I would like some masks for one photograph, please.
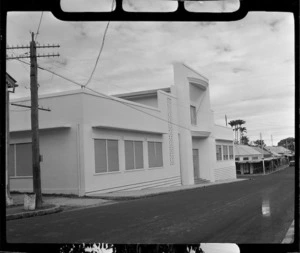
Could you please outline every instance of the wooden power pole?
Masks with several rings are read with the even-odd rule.
[[[32,31],[31,35],[32,39],[31,38],[30,46],[25,46],[9,47],[6,49],[17,49],[30,48],[30,56],[26,56],[6,57],[9,59],[30,58],[30,79],[31,101],[31,118],[32,140],[32,158],[33,180],[33,189],[36,196],[36,208],[42,208],[42,193],[41,180],[40,161],[39,134],[39,126],[38,109],[39,111],[38,102],[38,74],[37,57],[42,57],[59,56],[59,54],[45,55],[37,55],[36,48],[42,48],[59,47],[59,45],[51,45],[37,46],[34,38],[34,34]]]

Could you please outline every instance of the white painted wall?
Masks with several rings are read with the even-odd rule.
[[[142,104],[153,107],[158,107],[158,102],[157,95],[153,95],[151,96],[137,97],[125,98],[125,99],[133,102]]]
[[[84,154],[85,190],[86,194],[94,194],[96,193],[130,189],[138,189],[155,185],[180,184],[179,152],[178,147],[178,129],[172,124],[174,151],[174,165],[170,165],[170,160],[169,135],[167,99],[171,99],[172,109],[172,121],[176,124],[177,120],[176,99],[170,94],[163,92],[158,92],[158,108],[154,108],[133,103],[128,103],[129,107],[124,105],[124,100],[118,99],[119,102],[112,101],[88,94],[83,94],[84,105],[83,146]],[[115,172],[95,174],[95,167],[94,138],[114,139],[118,140],[119,146],[119,167],[120,171]],[[124,140],[139,140],[143,141],[144,165],[143,169],[128,171],[125,170]],[[148,148],[147,141],[163,141],[163,167],[159,168],[149,168],[148,163]],[[139,109],[137,111],[129,106]],[[94,116],[99,114],[99,118]]]
[[[43,157],[43,161],[40,163],[41,171],[41,178],[42,192],[47,193],[79,194],[80,190],[80,168],[78,156],[78,146],[79,142],[77,134],[77,126],[81,121],[81,95],[77,93],[72,93],[67,96],[64,92],[55,96],[40,96],[39,101],[39,105],[51,109],[51,112],[39,111],[39,126],[43,129],[39,131],[40,135],[40,153]],[[31,142],[31,133],[26,129],[30,129],[30,111],[15,112],[11,111],[10,125],[11,135],[11,143],[18,143]],[[32,178],[21,178],[15,179],[13,177],[10,181],[11,185],[11,190],[22,191],[32,191]],[[17,103],[27,104],[29,101],[25,99],[18,99]],[[17,109],[11,105],[11,109]]]

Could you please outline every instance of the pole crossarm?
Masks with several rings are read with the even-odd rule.
[[[13,103],[11,103],[11,105],[16,106],[28,108],[33,108],[30,106],[24,105]],[[40,107],[38,107],[39,110],[50,111],[52,110],[48,108],[49,109],[41,107]]]
[[[54,54],[37,54],[36,57],[57,57],[55,56],[59,57],[60,55],[61,54],[56,54],[52,53]],[[25,58],[30,58],[30,56],[9,56],[11,57],[6,57],[6,60],[16,59]]]
[[[31,47],[26,45],[26,46],[21,45],[23,46],[16,45],[18,46],[6,47],[7,50],[14,49],[28,49]]]
[[[61,46],[58,44],[46,44],[44,45],[35,45],[35,48],[57,48]],[[31,47],[28,45],[23,46],[16,45],[18,46],[12,46],[10,47],[9,45],[6,49],[8,50],[15,49],[28,49]]]
[[[49,45],[37,45],[34,47],[39,48],[58,48],[61,46],[57,44],[51,44],[53,45],[47,44]]]

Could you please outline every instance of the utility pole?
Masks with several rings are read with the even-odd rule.
[[[30,79],[31,101],[31,119],[32,141],[32,153],[33,185],[33,189],[36,196],[36,208],[42,208],[42,195],[41,182],[40,161],[39,134],[39,128],[38,109],[39,111],[38,102],[38,74],[37,57],[42,57],[59,56],[59,54],[45,55],[36,55],[36,48],[44,48],[59,47],[59,45],[49,45],[37,46],[34,38],[34,34],[32,31],[31,35],[31,39],[30,46],[25,46],[9,47],[6,49],[19,49],[30,48],[30,56],[8,57],[6,58],[9,59],[30,58]]]
[[[262,134],[260,132],[260,145],[262,149]]]
[[[271,138],[272,148],[273,146],[273,138],[271,134]]]

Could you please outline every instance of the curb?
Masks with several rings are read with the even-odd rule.
[[[63,210],[61,206],[58,205],[54,205],[56,206],[46,209],[45,209],[34,211],[18,213],[14,214],[6,215],[6,220],[10,220],[26,218],[36,216],[40,216],[55,213],[59,212]]]
[[[288,230],[285,237],[282,242],[282,243],[287,244],[293,243],[294,241],[294,219]]]
[[[247,180],[250,180],[246,178],[242,178],[244,179],[239,179],[235,181],[223,182],[217,182],[209,184],[210,183],[191,187],[182,189],[174,189],[172,190],[159,192],[142,194],[143,195],[124,196],[110,196],[106,195],[100,196],[102,195],[96,196],[91,196],[94,198],[99,198],[109,200],[131,200],[140,199],[161,195],[177,192],[182,191],[192,190],[200,188],[204,188],[219,185],[224,184],[235,183]],[[90,196],[85,196],[88,197],[92,197]]]

